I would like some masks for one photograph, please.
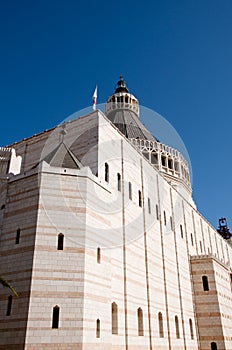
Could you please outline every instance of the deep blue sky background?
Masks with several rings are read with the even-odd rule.
[[[182,137],[190,155],[193,171],[193,188],[194,198],[201,212],[215,227],[219,217],[226,216],[232,229],[232,204],[231,199],[232,163],[231,159],[232,141],[232,0],[196,0],[111,1],[43,0],[38,1],[24,0],[1,0],[0,5],[0,83],[1,145],[6,145],[54,126],[76,111],[90,105],[92,93],[96,83],[99,85],[98,102],[102,104],[113,91],[118,77],[122,73],[125,77],[131,92],[137,96],[141,104],[155,110],[166,118],[176,129]]]

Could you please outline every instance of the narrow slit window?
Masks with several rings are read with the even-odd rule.
[[[112,304],[112,334],[118,334],[118,307],[116,303],[114,301]]]
[[[8,296],[7,307],[6,316],[10,316],[11,315],[12,305],[12,296],[10,296],[12,295]]]
[[[63,250],[64,246],[64,236],[61,232],[58,236],[58,239],[57,250]]]
[[[193,327],[193,323],[191,317],[189,320],[190,334],[192,341],[194,338]]]
[[[139,202],[139,206],[142,207],[142,194],[140,190],[138,192]]]
[[[185,237],[183,235],[183,229],[182,225],[180,225],[180,228],[181,238]]]
[[[150,215],[151,213],[151,202],[149,197],[148,199],[148,211]]]
[[[16,235],[15,244],[19,244],[21,232],[20,228],[18,228],[16,232]]]
[[[117,173],[117,185],[118,191],[121,191],[121,177],[120,173]]]
[[[98,318],[96,321],[96,338],[100,338],[100,321]]]
[[[52,324],[52,328],[54,329],[58,329],[59,327],[59,313],[60,309],[59,306],[55,305],[57,306],[53,307],[53,311]]]
[[[159,333],[159,337],[162,338],[164,337],[163,320],[163,317],[161,312],[159,312],[158,315]]]
[[[202,243],[200,240],[199,242],[201,254],[203,252]]]
[[[108,163],[105,163],[105,181],[108,182],[109,182],[109,167]]]
[[[158,221],[159,219],[159,208],[157,204],[156,206],[156,217]]]
[[[132,200],[132,185],[130,181],[129,184],[129,199]]]
[[[180,338],[179,323],[178,316],[175,316],[175,324],[176,334],[176,338],[179,339]]]
[[[165,211],[163,212],[164,218],[164,224],[166,227],[166,212]]]
[[[170,216],[170,229],[173,230],[173,223],[172,216]]]
[[[191,235],[191,243],[193,247],[194,245],[193,234],[191,233],[190,237]]]
[[[202,275],[202,279],[203,289],[205,291],[209,291],[209,288],[208,277],[204,275],[203,277]]]
[[[101,250],[98,246],[97,251],[97,263],[100,264],[101,262]]]
[[[139,336],[143,336],[144,335],[143,322],[143,312],[141,308],[138,308],[137,312],[138,322],[138,334]]]

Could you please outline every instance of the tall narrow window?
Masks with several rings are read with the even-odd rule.
[[[164,224],[166,227],[166,212],[164,211],[163,215],[164,213]]]
[[[194,245],[193,236],[192,232],[190,236],[191,236],[191,243],[193,247]]]
[[[172,216],[170,216],[170,229],[173,230],[173,225]]]
[[[140,190],[138,191],[139,201],[139,206],[142,207],[142,195]]]
[[[151,205],[150,198],[148,198],[148,211],[150,215],[151,213]]]
[[[98,318],[96,321],[96,338],[100,338],[100,321]]]
[[[60,309],[58,305],[57,304],[54,308],[53,306],[53,311],[52,324],[52,328],[54,329],[58,329],[59,327],[59,313]]]
[[[181,238],[183,238],[183,228],[181,224],[180,227]]]
[[[129,184],[129,199],[132,200],[132,185],[130,181]]]
[[[156,217],[158,221],[159,219],[159,208],[157,204],[156,206]]]
[[[64,238],[64,236],[61,232],[58,236],[58,239],[57,250],[63,250]]]
[[[193,326],[192,319],[189,319],[189,323],[190,331],[191,339],[194,339]]]
[[[204,275],[203,277],[202,275],[202,279],[203,289],[205,291],[209,291],[208,277]]]
[[[201,254],[203,251],[202,246],[202,242],[200,240],[199,242]]]
[[[19,244],[21,231],[19,227],[16,232],[16,235],[15,244]]]
[[[211,342],[211,350],[217,350],[217,346],[216,342]]]
[[[138,308],[137,312],[138,322],[138,334],[139,336],[143,336],[144,335],[143,322],[143,312],[141,308]]]
[[[108,163],[105,163],[105,181],[108,182],[109,182],[109,167]]]
[[[175,324],[176,334],[176,338],[179,339],[180,337],[179,327],[179,323],[178,316],[175,316]]]
[[[118,191],[121,191],[121,176],[118,172],[117,174],[117,185]]]
[[[97,249],[97,263],[100,264],[101,262],[101,251],[99,247]]]
[[[10,296],[12,295],[8,296],[7,307],[6,316],[10,316],[11,315],[12,303],[12,296]]]
[[[159,331],[159,337],[163,338],[164,337],[163,322],[163,317],[161,312],[159,312],[158,315]]]
[[[112,334],[118,334],[118,307],[116,303],[114,301],[112,304]]]

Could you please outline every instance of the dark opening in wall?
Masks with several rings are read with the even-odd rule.
[[[96,321],[96,338],[100,338],[100,321],[98,318]]]
[[[202,275],[202,279],[203,289],[205,291],[209,291],[209,288],[208,277],[204,275],[203,277]]]
[[[142,207],[142,195],[140,189],[138,192],[139,202],[139,206]]]
[[[109,182],[109,167],[108,163],[105,163],[105,181],[108,182]]]
[[[141,308],[138,308],[137,312],[138,322],[138,334],[139,336],[143,336],[144,335],[143,322],[143,312]]]
[[[15,244],[19,244],[21,232],[20,228],[18,228],[16,232],[16,235]]]
[[[112,304],[112,334],[118,334],[118,307],[116,303],[114,301]]]
[[[159,333],[159,337],[163,338],[164,336],[163,321],[163,317],[161,312],[159,312],[158,315]]]
[[[10,316],[11,315],[12,305],[12,296],[10,296],[12,295],[8,296],[7,307],[6,316]]]
[[[63,250],[64,242],[64,236],[61,232],[58,236],[57,250]]]
[[[118,191],[121,191],[121,177],[120,173],[117,173],[117,187]]]

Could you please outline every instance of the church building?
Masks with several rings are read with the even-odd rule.
[[[192,197],[189,164],[179,151],[157,139],[141,122],[138,99],[129,90],[121,76],[115,91],[108,99],[105,105],[105,113],[97,109],[92,112],[0,149],[0,272],[14,287],[18,293],[18,298],[7,288],[0,286],[0,349],[5,350],[186,350],[232,350],[232,243],[211,226],[198,210]]]

